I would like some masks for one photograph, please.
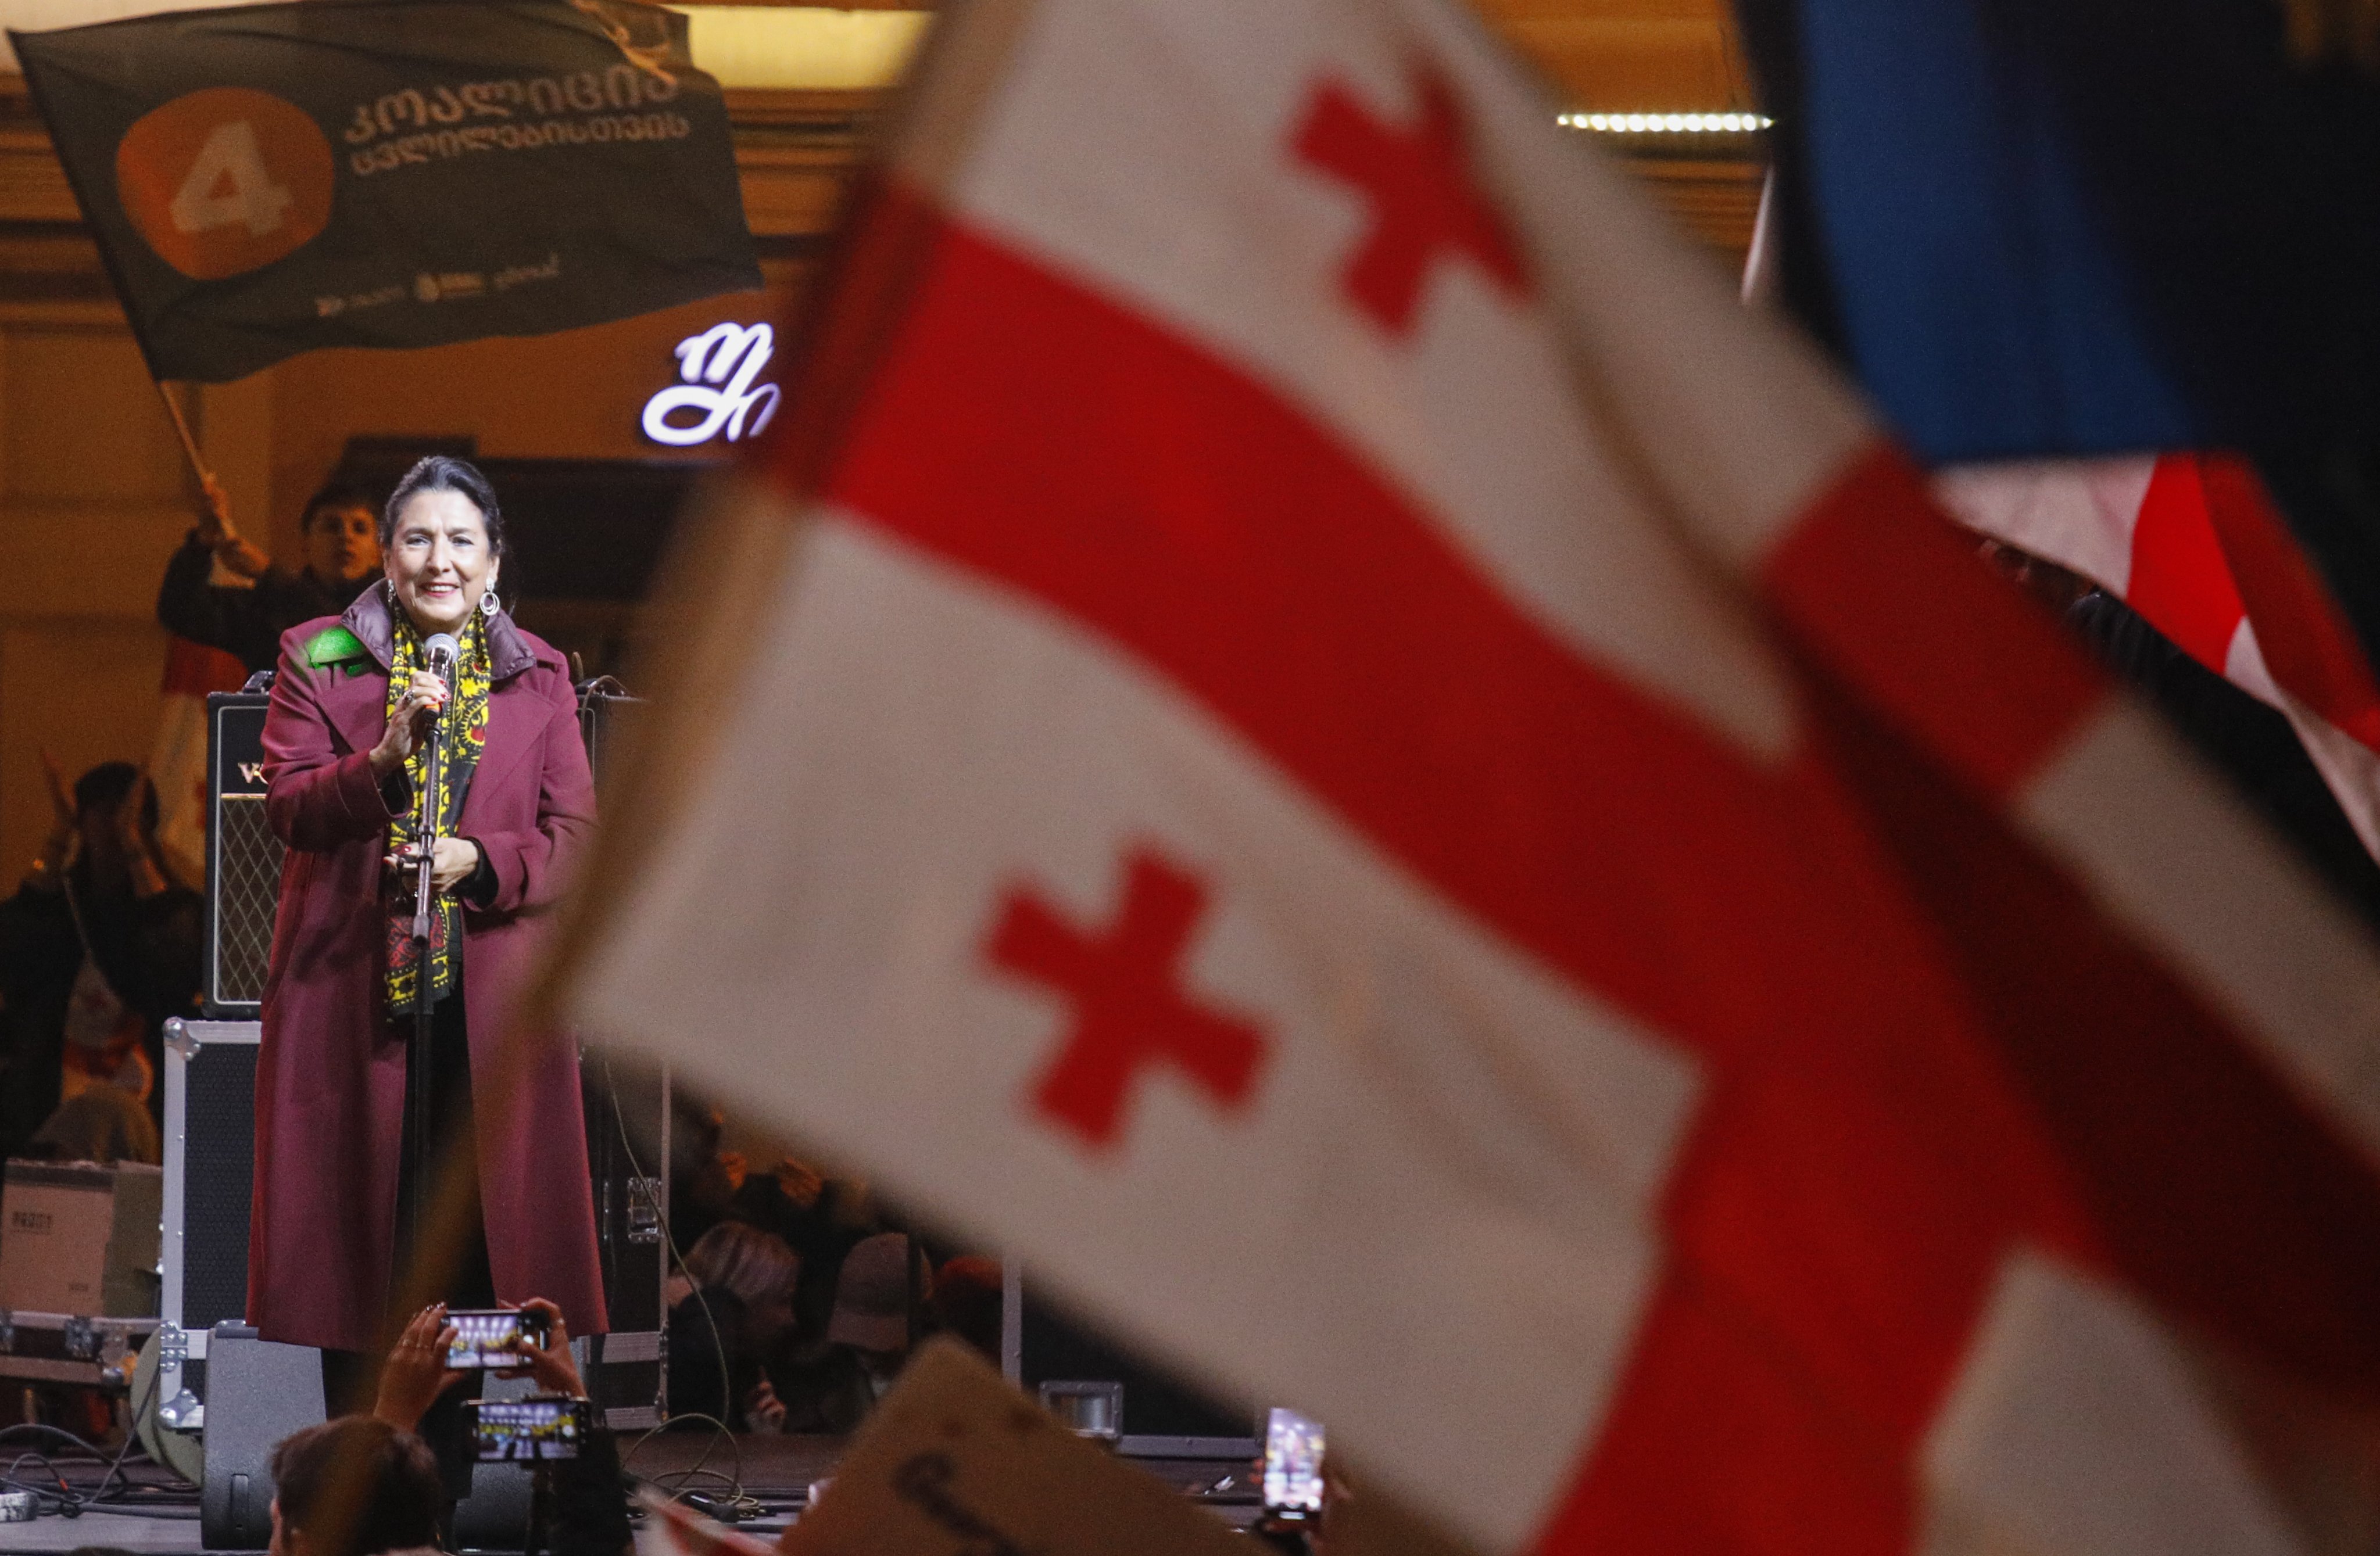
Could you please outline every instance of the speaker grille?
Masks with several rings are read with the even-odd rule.
[[[254,1089],[259,1046],[254,1043],[205,1043],[191,1055],[186,1073],[183,1205],[184,1245],[182,1326],[202,1331],[222,1321],[244,1319],[254,1159]]]
[[[285,848],[272,833],[267,817],[261,736],[269,704],[268,694],[244,692],[209,695],[209,833],[204,1006],[210,1018],[237,1019],[260,1017]]]
[[[260,1003],[269,965],[280,874],[285,850],[270,827],[262,794],[224,794],[220,800],[216,822],[221,830],[215,878],[213,1002],[220,1007]]]

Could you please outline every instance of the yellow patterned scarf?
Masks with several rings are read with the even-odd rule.
[[[475,610],[460,634],[455,693],[439,720],[443,747],[433,809],[439,836],[454,836],[471,778],[485,744],[491,683],[483,617]],[[420,988],[419,959],[413,939],[413,874],[407,871],[402,887],[393,895],[388,931],[387,995],[391,1014],[412,1014]],[[459,970],[460,905],[451,893],[441,893],[436,899],[429,947],[431,1005],[453,991]],[[415,670],[427,668],[419,634],[401,613],[396,613],[394,657],[390,670],[387,707],[391,715]],[[417,810],[391,824],[392,846],[414,840],[428,755],[425,742],[407,758],[406,771]]]

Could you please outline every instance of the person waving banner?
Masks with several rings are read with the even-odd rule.
[[[2354,923],[1959,535],[1852,391],[1779,318],[1748,308],[1451,4],[1414,0],[984,0],[946,12],[801,350],[768,457],[683,560],[658,650],[666,674],[557,983],[587,1028],[650,1050],[1012,1257],[1120,1333],[1237,1399],[1315,1415],[1367,1479],[1489,1552],[2292,1552],[2316,1515],[2362,1528],[2371,1440],[2328,1430],[2380,1400],[2380,958]]]
[[[408,347],[563,330],[762,284],[741,203],[725,109],[716,82],[691,66],[683,16],[624,0],[354,0],[188,11],[9,37],[154,378],[225,381],[322,346]]]

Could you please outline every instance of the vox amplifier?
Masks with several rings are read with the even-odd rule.
[[[261,1000],[268,968],[284,849],[266,819],[261,734],[270,694],[244,691],[209,695],[208,828],[202,982],[203,1013],[216,1020],[253,1020],[261,1018]]]

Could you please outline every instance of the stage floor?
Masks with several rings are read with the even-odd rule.
[[[844,1448],[843,1438],[782,1435],[720,1438],[716,1433],[666,1432],[622,1442],[630,1474],[667,1489],[724,1495],[735,1487],[761,1504],[760,1512],[739,1526],[771,1541],[798,1510],[811,1482],[829,1477]],[[140,1553],[196,1553],[201,1550],[195,1490],[182,1487],[190,1499],[186,1516],[139,1515],[94,1511],[75,1518],[50,1515],[24,1523],[0,1523],[0,1556],[64,1556],[81,1548],[102,1547]],[[1208,1460],[1135,1460],[1186,1495],[1205,1491],[1226,1475],[1233,1476],[1235,1491],[1247,1480],[1247,1465]],[[1207,1500],[1218,1514],[1237,1526],[1255,1516],[1254,1498],[1228,1493]],[[146,1464],[135,1467],[142,1485],[177,1486],[170,1478]]]
[[[772,1539],[800,1505],[809,1484],[829,1475],[843,1448],[843,1439],[808,1436],[743,1436],[722,1439],[715,1433],[662,1432],[639,1441],[632,1435],[621,1442],[629,1473],[670,1490],[681,1487],[723,1496],[736,1486],[762,1504],[762,1513],[743,1526]],[[0,1556],[61,1556],[85,1547],[114,1548],[140,1553],[195,1553],[202,1550],[195,1491],[145,1463],[130,1471],[143,1486],[177,1487],[190,1498],[186,1516],[167,1516],[162,1509],[133,1514],[93,1510],[73,1519],[53,1514],[24,1523],[0,1523]]]

